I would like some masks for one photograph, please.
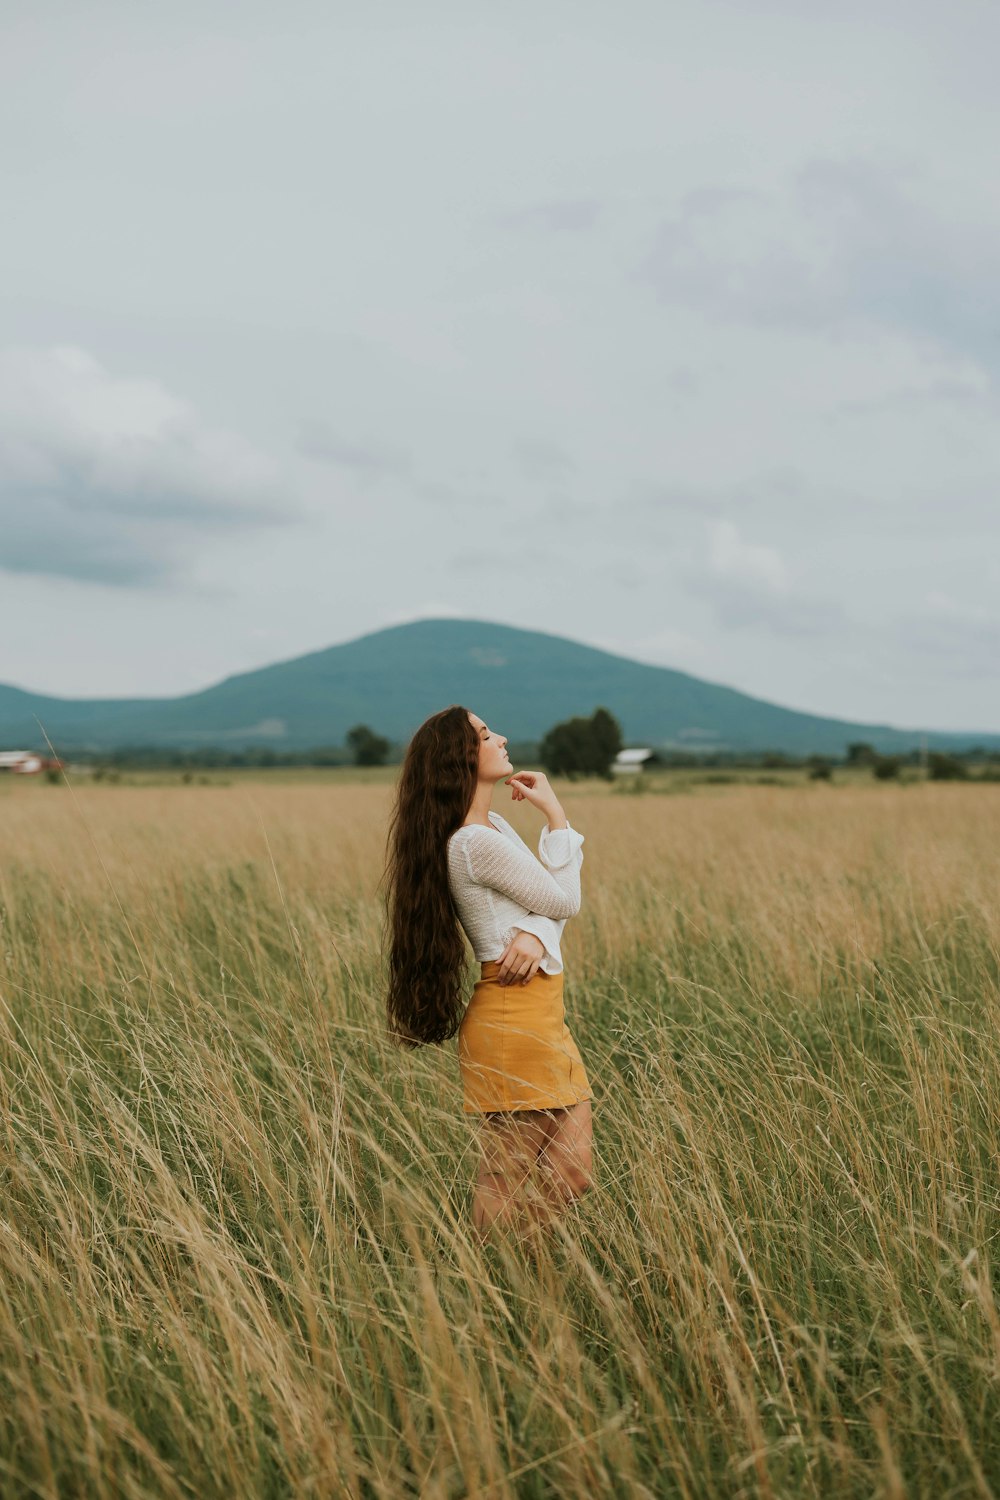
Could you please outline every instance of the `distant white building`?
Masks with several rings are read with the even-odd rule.
[[[34,752],[18,750],[0,751],[0,773],[23,774],[36,774],[50,767],[61,768],[62,761],[53,761]]]
[[[644,763],[652,757],[655,759],[654,752],[649,748],[630,748],[619,751],[611,767],[612,774],[623,775],[639,774],[643,769]]]

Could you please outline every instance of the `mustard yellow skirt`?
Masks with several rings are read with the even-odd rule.
[[[593,1097],[581,1056],[565,1021],[563,1001],[563,973],[550,975],[539,969],[528,983],[500,984],[496,979],[499,961],[482,962],[481,973],[458,1031],[458,1052],[463,1088],[463,1109],[466,1114],[564,1107]]]

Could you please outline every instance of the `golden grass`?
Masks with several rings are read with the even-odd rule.
[[[586,833],[583,912],[566,929],[567,1012],[595,1087],[595,1184],[534,1261],[505,1240],[478,1249],[469,1223],[476,1127],[462,1112],[454,1043],[402,1056],[382,1036],[379,882],[391,786],[342,776],[303,784],[240,780],[229,786],[2,786],[0,896],[0,1492],[5,1496],[826,1496],[994,1495],[1000,1487],[1000,1322],[997,1310],[1000,1130],[1000,791],[990,786],[725,787],[701,796],[624,796],[596,783],[561,789],[571,821]],[[496,803],[534,846],[538,815],[503,802]]]

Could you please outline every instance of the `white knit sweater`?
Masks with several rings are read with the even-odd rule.
[[[461,825],[448,839],[449,886],[463,927],[480,962],[498,959],[518,929],[534,933],[546,947],[538,967],[549,975],[563,971],[560,942],[566,919],[578,913],[581,903],[580,873],[584,836],[571,827],[550,831],[544,826],[539,836],[538,860],[510,824],[499,813],[489,812],[492,829],[479,824]]]

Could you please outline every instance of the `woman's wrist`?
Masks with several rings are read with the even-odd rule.
[[[560,806],[557,803],[554,808],[550,808],[546,812],[548,831],[555,831],[558,829],[564,829],[568,827],[568,819]]]

